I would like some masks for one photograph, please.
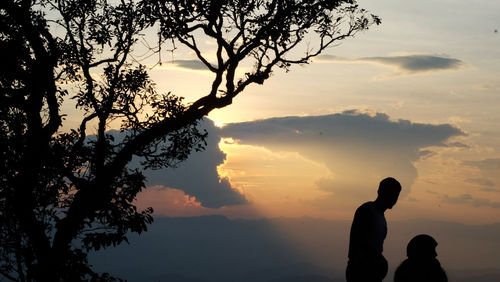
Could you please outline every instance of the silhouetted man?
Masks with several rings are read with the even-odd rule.
[[[346,271],[346,278],[348,282],[381,282],[387,273],[388,267],[387,261],[382,254],[383,250],[383,243],[387,234],[387,225],[384,213],[387,209],[391,209],[397,201],[401,190],[401,184],[395,179],[390,177],[382,180],[379,186],[377,200],[365,203],[358,208],[355,213],[351,228],[350,235],[349,251],[348,255],[349,259]]]
[[[407,249],[407,259],[401,263],[395,272],[394,282],[419,282],[423,281],[428,282],[447,282],[448,280],[446,274],[437,258],[437,253],[435,249],[438,244],[434,238],[425,234],[415,236],[408,244]]]

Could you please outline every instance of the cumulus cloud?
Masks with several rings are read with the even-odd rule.
[[[211,120],[204,120],[200,126],[206,128],[209,133],[205,150],[201,152],[192,153],[187,160],[174,169],[149,170],[145,172],[148,186],[164,187],[160,189],[174,188],[183,191],[187,196],[194,197],[193,200],[200,202],[202,207],[211,208],[219,208],[223,206],[246,204],[248,202],[244,195],[232,187],[228,179],[218,175],[217,167],[225,161],[226,154],[219,149],[218,144],[221,137],[218,135],[218,131]],[[139,166],[139,159],[135,159],[130,166],[135,167]]]
[[[312,184],[322,190],[344,198],[373,197],[379,181],[388,176],[396,177],[403,185],[402,195],[409,194],[411,186],[418,175],[413,163],[419,159],[431,156],[436,153],[425,148],[432,146],[453,146],[449,139],[466,134],[460,129],[449,124],[431,124],[415,123],[408,120],[392,120],[384,113],[368,114],[352,110],[336,114],[320,116],[299,117],[295,116],[228,124],[221,128],[216,128],[211,120],[205,120],[202,125],[208,132],[207,149],[202,152],[194,153],[176,169],[165,169],[145,172],[148,186],[156,186],[150,198],[173,194],[179,196],[181,206],[193,210],[207,212],[203,208],[216,208],[245,204],[249,202],[240,191],[231,186],[229,179],[218,175],[217,167],[225,162],[226,156],[218,147],[221,137],[232,137],[237,143],[263,147],[274,152],[295,152],[310,160],[325,165],[332,173]],[[187,196],[177,195],[170,189],[177,189]],[[133,166],[138,164],[139,160],[134,160]]]
[[[280,147],[290,144],[304,144],[312,142],[334,146],[338,144],[362,144],[370,147],[391,147],[397,145],[396,149],[401,147],[411,149],[433,146],[448,146],[444,143],[452,136],[462,136],[466,134],[455,126],[448,124],[435,124],[414,123],[408,120],[401,119],[396,121],[391,120],[387,114],[379,113],[372,115],[351,110],[341,113],[321,116],[308,116],[304,117],[294,116],[228,124],[222,129],[222,136],[234,137],[242,140],[246,143],[260,143],[271,144]],[[336,141],[330,144],[329,141]]]
[[[286,151],[297,152],[307,158],[325,164],[335,176],[331,179],[320,180],[315,184],[323,190],[358,197],[362,194],[372,193],[374,188],[383,177],[392,176],[400,180],[403,185],[403,195],[409,193],[411,185],[417,177],[417,171],[413,163],[424,155],[421,149],[431,146],[450,146],[445,143],[452,137],[466,135],[463,131],[449,124],[431,124],[415,123],[408,120],[391,120],[388,115],[381,113],[372,115],[361,113],[353,110],[331,115],[300,117],[295,116],[269,119],[229,124],[222,128],[222,136],[231,137],[244,144],[266,147],[272,151]]]
[[[464,161],[463,163],[464,165],[476,167],[482,170],[500,170],[500,158],[487,158],[489,159],[485,159],[477,161]]]
[[[408,73],[417,73],[433,71],[449,70],[458,69],[464,65],[463,61],[458,59],[441,56],[420,54],[420,55],[391,56],[379,57],[346,58],[327,55],[322,55],[318,57],[319,60],[331,62],[352,62],[359,63],[357,62],[375,63],[394,67],[401,71]]]
[[[484,178],[471,178],[464,180],[469,183],[478,184],[484,186],[495,186],[495,185],[491,180]]]

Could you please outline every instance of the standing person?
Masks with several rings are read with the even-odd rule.
[[[428,282],[447,282],[448,280],[446,274],[437,258],[436,248],[438,244],[434,238],[426,234],[420,234],[411,239],[407,246],[407,259],[402,262],[395,272],[394,282],[419,282],[423,281]]]
[[[349,257],[346,273],[347,282],[381,282],[386,275],[388,270],[388,265],[387,261],[382,254],[383,250],[383,243],[387,234],[387,225],[384,213],[387,209],[391,209],[397,202],[401,189],[400,183],[392,177],[388,177],[381,181],[377,192],[378,195],[375,201],[364,203],[356,210],[352,224],[350,233],[350,237],[348,259]]]

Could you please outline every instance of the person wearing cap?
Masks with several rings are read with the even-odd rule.
[[[396,270],[394,278],[394,282],[420,282],[424,281],[429,282],[447,282],[448,280],[446,274],[437,258],[436,248],[438,244],[434,238],[426,234],[420,234],[411,239],[407,246],[407,257]]]
[[[387,274],[388,268],[388,264],[382,253],[383,251],[383,244],[387,234],[387,225],[384,213],[387,209],[391,209],[397,202],[401,189],[400,183],[391,176],[382,180],[379,185],[376,200],[362,204],[355,213],[350,232],[350,236],[348,256],[348,262],[346,270],[346,276],[347,282],[381,282]]]

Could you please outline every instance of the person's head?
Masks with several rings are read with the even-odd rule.
[[[397,201],[402,188],[400,183],[396,179],[389,177],[384,179],[380,182],[379,187],[377,192],[378,196],[376,201],[384,208],[391,209],[395,205]]]
[[[421,260],[424,259],[429,260],[435,258],[437,255],[436,248],[438,244],[434,238],[429,235],[425,234],[420,234],[411,239],[407,246],[407,254],[408,258]]]

